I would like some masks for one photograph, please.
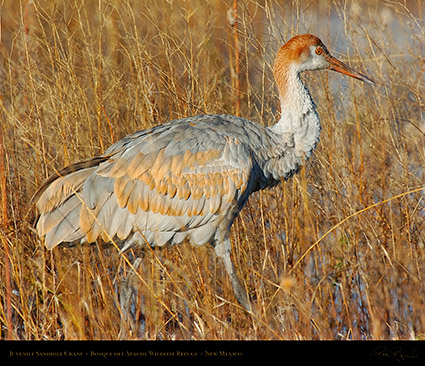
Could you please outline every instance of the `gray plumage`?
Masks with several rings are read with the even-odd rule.
[[[285,145],[273,150],[276,138],[271,130],[242,118],[225,115],[202,115],[169,122],[148,130],[139,131],[126,137],[110,147],[101,157],[89,162],[76,164],[60,172],[41,187],[35,198],[41,214],[37,224],[37,229],[41,236],[46,236],[46,245],[50,249],[63,242],[93,242],[99,237],[106,239],[130,240],[132,245],[145,243],[145,238],[151,246],[176,245],[186,239],[195,245],[202,245],[215,239],[217,231],[226,233],[251,193],[277,183],[280,177],[288,178],[298,170],[301,161],[294,155],[294,147]]]

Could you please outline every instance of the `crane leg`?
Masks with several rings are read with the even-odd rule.
[[[134,309],[138,292],[135,285],[135,281],[137,280],[137,274],[134,272],[138,270],[141,263],[141,258],[136,258],[133,263],[133,267],[127,277],[121,280],[118,288],[120,297],[119,301],[120,303],[121,319],[120,326],[119,339],[126,339],[130,335],[139,335],[138,328],[139,321],[138,320],[134,313],[135,311]]]
[[[242,286],[237,275],[232,261],[230,255],[231,250],[231,246],[230,239],[225,239],[224,241],[215,245],[215,251],[217,256],[221,258],[223,262],[227,272],[229,275],[235,296],[238,301],[248,312],[252,312],[253,308],[248,298],[246,291]]]

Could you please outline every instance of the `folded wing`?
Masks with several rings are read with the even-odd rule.
[[[178,244],[187,238],[194,244],[201,245],[212,240],[217,228],[223,221],[230,220],[249,184],[253,163],[250,148],[236,137],[223,136],[212,127],[194,120],[193,123],[169,123],[150,130],[141,131],[127,137],[111,147],[103,156],[66,168],[47,181],[40,189],[36,196],[40,216],[37,225],[38,233],[43,237],[48,248],[67,242],[93,242],[97,239],[127,241],[136,244],[146,243],[152,245]]]

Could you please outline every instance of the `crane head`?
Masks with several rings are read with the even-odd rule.
[[[374,81],[368,77],[356,71],[347,65],[332,56],[323,43],[318,37],[310,34],[296,35],[288,41],[279,51],[277,55],[274,67],[274,73],[277,80],[281,74],[289,69],[295,69],[296,73],[308,70],[314,70],[329,69],[352,77],[369,84],[375,85]]]

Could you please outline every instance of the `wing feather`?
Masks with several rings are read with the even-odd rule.
[[[61,217],[60,210],[50,217],[41,217],[42,227],[39,231],[53,246],[69,238],[80,238],[85,236],[84,240],[91,242],[100,237],[105,240],[117,237],[121,239],[142,240],[135,233],[139,231],[150,244],[164,245],[171,242],[180,242],[189,235],[193,243],[201,244],[211,240],[219,222],[231,207],[235,207],[248,188],[253,168],[253,152],[244,133],[243,124],[231,124],[220,116],[193,117],[195,123],[191,124],[186,121],[168,123],[148,131],[136,133],[121,140],[107,150],[104,156],[94,163],[88,163],[89,169],[72,172],[65,178],[72,181],[71,188],[79,190],[80,205],[75,201],[70,201],[69,206],[63,203],[72,193],[65,189],[65,184],[56,180],[45,190],[49,192],[39,203],[44,209],[58,206],[68,211],[62,215],[73,219],[71,223]],[[55,185],[63,190],[56,197],[52,190]],[[211,125],[212,117],[216,123]]]
[[[62,242],[72,242],[74,235],[77,237],[81,237],[81,234],[79,234],[80,229],[78,224],[79,218],[79,207],[77,206],[70,211],[65,217],[46,234],[45,239],[46,245],[48,249],[50,249]]]
[[[81,200],[76,196],[71,196],[66,202],[55,210],[48,214],[42,214],[39,218],[37,224],[37,229],[40,235],[43,236],[52,230],[56,226],[73,210],[77,207],[81,205]]]

